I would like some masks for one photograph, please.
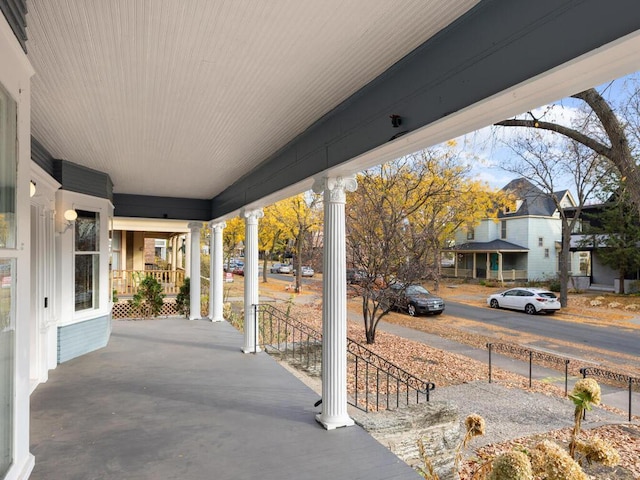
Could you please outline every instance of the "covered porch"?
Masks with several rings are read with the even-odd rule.
[[[501,282],[510,281],[526,281],[528,277],[527,265],[528,259],[528,249],[502,240],[494,240],[489,242],[472,242],[462,244],[444,251],[454,253],[454,267],[442,268],[442,275],[446,277],[455,278],[493,280]]]
[[[320,479],[333,478],[379,480],[420,478],[415,472],[360,427],[338,429],[327,432],[313,417],[321,408],[313,406],[320,396],[265,353],[241,355],[242,335],[226,322],[191,321],[173,318],[144,321],[116,321],[107,347],[61,365],[51,373],[51,380],[37,389],[31,397],[31,448],[37,459],[31,480],[59,478],[145,479],[180,478],[184,480],[210,478],[223,479],[260,478],[264,480],[290,478]]]

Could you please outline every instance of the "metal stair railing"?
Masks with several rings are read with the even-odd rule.
[[[435,383],[422,380],[372,351],[354,340],[347,338],[347,381],[349,397],[348,403],[366,412],[373,410],[388,409],[430,401],[430,392],[435,388]],[[321,373],[321,362],[322,334],[316,330],[271,305],[261,304],[255,306],[255,317],[258,323],[258,344],[268,353],[278,353],[300,368],[316,374]]]

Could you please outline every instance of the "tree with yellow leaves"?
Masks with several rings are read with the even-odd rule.
[[[226,227],[223,232],[224,256],[224,261],[227,266],[230,260],[234,255],[240,246],[241,242],[243,242],[245,237],[245,225],[243,220],[239,217],[235,217],[226,221]]]
[[[263,251],[263,282],[268,282],[268,261],[270,256],[275,250],[284,237],[286,229],[286,224],[284,220],[280,215],[281,211],[285,208],[280,206],[280,202],[276,203],[264,208],[264,216],[260,223],[258,244],[259,250]]]
[[[377,324],[394,306],[398,297],[408,285],[429,279],[437,283],[439,278],[441,249],[456,227],[465,222],[474,222],[495,212],[497,204],[505,198],[480,183],[468,181],[469,169],[460,159],[451,145],[423,151],[366,171],[358,175],[358,190],[349,194],[346,205],[347,217],[347,252],[349,265],[362,271],[362,279],[353,288],[362,298],[363,317],[367,343],[374,343]]]
[[[321,229],[323,219],[320,207],[321,196],[310,192],[306,192],[288,198],[273,205],[273,212],[282,226],[281,236],[285,239],[291,241],[294,258],[294,269],[296,273],[296,292],[301,291],[301,267],[308,256],[308,247],[310,243],[310,236]]]

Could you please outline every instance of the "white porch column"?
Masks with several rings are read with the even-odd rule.
[[[255,210],[243,210],[242,215],[245,219],[245,254],[244,277],[244,343],[243,353],[250,353],[259,352],[260,348],[257,345],[257,335],[256,320],[253,307],[259,303],[258,280],[258,220],[264,216],[263,209],[257,209]]]
[[[200,232],[203,225],[201,222],[192,222],[187,225],[190,230],[190,254],[189,258],[190,270],[190,311],[189,320],[201,319],[201,309],[200,298],[201,294],[200,261]]]
[[[490,267],[491,267],[490,261],[490,257],[491,253],[487,251],[486,256],[486,264],[485,262],[486,276],[485,274],[486,279],[490,279],[491,277],[491,271]]]
[[[354,177],[324,177],[314,181],[313,190],[317,193],[324,192],[323,306],[322,319],[323,344],[322,349],[322,413],[316,416],[316,420],[328,430],[353,425],[354,421],[347,414],[347,355],[346,348],[347,340],[346,269],[345,209],[346,191],[355,191],[357,184]]]
[[[212,322],[219,322],[224,320],[223,315],[223,294],[224,282],[223,259],[223,231],[226,226],[226,222],[216,223],[210,222],[209,226],[211,230],[210,245],[210,277],[209,310],[209,317]]]
[[[184,259],[185,277],[192,277],[191,270],[191,258],[192,236],[190,232],[185,235],[186,238],[184,243],[185,247],[183,254],[184,255]]]

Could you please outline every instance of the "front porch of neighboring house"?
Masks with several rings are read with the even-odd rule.
[[[135,222],[130,222],[125,219],[114,219],[114,227],[111,234],[111,289],[114,299],[112,314],[114,318],[123,318],[131,315],[131,309],[128,302],[137,291],[141,281],[147,276],[152,276],[161,284],[166,295],[165,304],[161,315],[175,315],[175,298],[184,282],[185,278],[189,277],[191,234],[186,222],[173,222],[135,219]]]
[[[501,282],[528,281],[528,249],[507,242],[501,241],[499,245],[494,242],[487,242],[467,243],[445,250],[454,254],[454,266],[442,268],[442,277],[455,278],[487,280],[495,280]]]

